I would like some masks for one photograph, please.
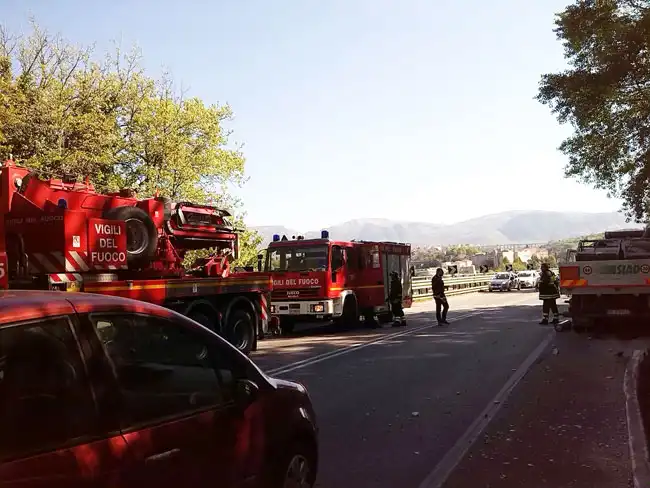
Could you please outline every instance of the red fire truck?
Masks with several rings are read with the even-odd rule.
[[[300,237],[290,240],[285,236],[274,235],[266,253],[265,271],[272,273],[273,283],[271,314],[279,318],[280,329],[286,333],[291,332],[297,322],[312,321],[316,319],[331,320],[349,324],[356,323],[361,315],[368,321],[377,317],[380,323],[392,321],[388,300],[390,272],[396,271],[401,278],[403,287],[403,304],[406,309],[412,304],[411,280],[413,269],[410,264],[411,244],[387,242],[345,241],[330,240],[328,231],[322,231],[320,239],[305,239]]]
[[[155,303],[175,310],[218,332],[245,353],[256,348],[257,341],[268,329],[268,306],[273,279],[266,273],[231,273],[230,262],[238,256],[238,235],[230,223],[228,212],[214,207],[183,202],[177,203],[162,197],[139,199],[129,190],[100,195],[88,180],[82,183],[52,178],[43,180],[34,172],[7,161],[0,168],[0,289],[45,289],[67,291],[80,291],[120,296]],[[188,250],[213,249],[212,257],[196,261],[189,271],[182,266]]]

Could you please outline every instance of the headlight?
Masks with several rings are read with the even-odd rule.
[[[271,305],[270,308],[270,313],[273,313],[271,314],[275,313],[275,305]]]
[[[323,313],[324,311],[324,305],[323,303],[319,303],[311,306],[312,312],[319,313]]]

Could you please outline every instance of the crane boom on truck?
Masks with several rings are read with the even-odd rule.
[[[380,322],[387,322],[393,319],[388,302],[391,271],[397,272],[401,280],[403,291],[402,305],[407,309],[412,304],[412,291],[411,280],[413,269],[410,264],[411,252],[410,244],[392,242],[360,241],[340,241],[330,239],[328,231],[322,231],[320,238],[312,239],[297,238],[289,239],[285,236],[274,235],[266,253],[265,271],[271,273],[273,280],[271,314],[278,319],[282,332],[291,332],[297,323],[318,320],[327,321],[331,320],[349,324],[356,322],[361,315],[367,320],[378,318]]]
[[[7,160],[0,168],[0,289],[41,289],[88,292],[120,296],[158,304],[182,313],[223,336],[245,353],[256,348],[257,341],[268,329],[268,305],[272,288],[271,276],[266,273],[231,273],[230,261],[238,256],[239,236],[229,221],[230,213],[216,207],[176,201],[161,197],[140,199],[130,190],[100,194],[88,180],[83,183],[54,178],[42,179],[34,172]],[[184,269],[183,260],[189,250],[212,249],[211,257],[196,261],[190,270]]]
[[[650,317],[650,225],[643,230],[606,231],[602,239],[587,239],[580,241],[565,264],[560,265],[560,287],[570,295],[569,311],[574,327],[589,327],[600,321],[615,321],[643,317]]]

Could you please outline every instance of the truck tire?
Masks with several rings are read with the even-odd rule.
[[[290,318],[283,318],[280,322],[280,328],[282,335],[287,335],[293,333],[296,324],[295,321]]]
[[[224,336],[229,342],[243,353],[247,355],[250,353],[253,347],[256,332],[254,319],[250,312],[241,308],[236,308],[229,313],[226,322],[224,330]]]
[[[207,314],[201,311],[192,311],[187,317],[191,319],[209,329],[213,331],[215,330],[214,323]]]
[[[381,313],[377,315],[377,319],[379,323],[380,324],[384,325],[392,322],[394,317],[392,313],[390,312],[384,312],[386,313]]]
[[[347,328],[351,328],[357,326],[359,322],[359,314],[357,306],[356,298],[350,295],[345,298],[343,306],[342,315],[336,321],[337,325]]]
[[[122,221],[126,222],[127,240],[127,262],[132,266],[148,264],[156,251],[158,242],[158,231],[151,217],[142,209],[138,207],[128,206],[123,206],[110,209],[105,212],[103,217],[106,219]]]

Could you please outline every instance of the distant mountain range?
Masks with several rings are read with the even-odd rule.
[[[480,217],[449,225],[424,222],[412,222],[383,219],[357,219],[331,226],[327,229],[333,239],[349,240],[353,239],[385,241],[408,242],[414,245],[436,245],[467,244],[485,245],[519,243],[538,243],[598,233],[608,230],[638,228],[642,225],[626,223],[623,215],[617,212],[594,213],[533,211],[510,211]],[[261,226],[254,228],[263,235],[266,243],[272,240],[273,234],[285,235],[289,238],[294,235],[303,235],[307,238],[320,237],[320,230],[299,231],[281,226]]]

